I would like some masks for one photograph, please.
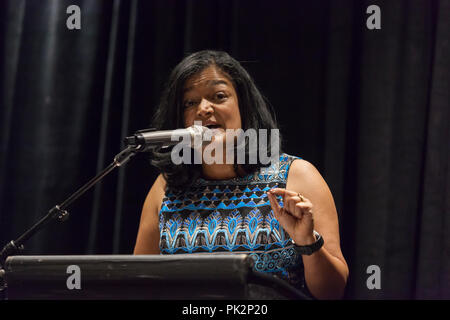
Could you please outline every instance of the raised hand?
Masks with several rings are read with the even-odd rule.
[[[313,205],[308,199],[296,192],[280,188],[274,188],[267,192],[268,197],[275,217],[297,245],[308,245],[313,243],[316,241],[314,233]],[[283,206],[281,206],[276,197],[277,195],[282,197],[283,201]]]

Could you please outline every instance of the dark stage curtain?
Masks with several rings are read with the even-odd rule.
[[[312,162],[330,185],[339,212],[342,248],[350,267],[350,277],[346,294],[347,299],[450,299],[450,261],[449,74],[450,2],[445,0],[385,1],[185,1],[5,0],[0,2],[0,245],[14,239],[108,164],[121,149],[123,137],[148,126],[170,69],[187,54],[202,49],[223,49],[242,62],[275,109],[284,139],[284,150]],[[63,224],[53,224],[32,238],[26,245],[25,254],[130,254],[133,249],[143,201],[157,174],[146,155],[139,155],[124,167],[113,173],[70,208],[71,218]],[[381,30],[369,30],[366,26],[367,6],[377,4],[381,10]],[[81,30],[68,30],[66,8],[74,3],[81,8]],[[369,265],[379,265],[381,272],[381,289],[369,290],[366,284]]]

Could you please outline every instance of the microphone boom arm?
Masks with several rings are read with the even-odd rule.
[[[131,157],[137,153],[141,146],[128,146],[114,157],[114,161],[107,167],[66,199],[66,200],[50,209],[49,212],[34,225],[15,240],[11,241],[4,246],[0,253],[0,292],[4,289],[4,285],[1,272],[5,265],[5,262],[8,256],[17,254],[19,252],[24,249],[23,244],[38,231],[52,221],[55,220],[62,222],[68,219],[69,215],[68,211],[66,209],[77,199],[101,180],[112,171],[116,168],[121,166],[130,160]]]

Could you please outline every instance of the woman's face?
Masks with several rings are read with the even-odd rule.
[[[214,129],[213,141],[218,142],[220,141],[225,142],[225,134],[227,129],[240,129],[242,126],[237,94],[233,85],[229,79],[216,67],[212,65],[187,80],[184,86],[183,102],[184,108],[184,120],[185,128],[193,125],[195,121],[201,121],[203,126]]]

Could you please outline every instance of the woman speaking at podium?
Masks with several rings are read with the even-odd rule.
[[[273,162],[273,144],[279,145],[279,139],[272,135],[277,126],[270,108],[245,69],[234,59],[225,52],[211,51],[201,51],[192,54],[181,61],[171,73],[154,118],[153,127],[162,130],[187,127],[199,122],[213,131],[211,143],[226,146],[231,140],[229,132],[254,130],[258,134],[266,129],[265,150],[272,152],[271,163],[263,163],[258,155],[255,161],[250,161],[252,152],[247,138],[243,149],[245,161],[237,161],[237,155],[232,160],[209,162],[203,157],[201,162],[174,164],[170,152],[155,151],[151,161],[161,172],[151,188],[143,207],[134,254],[225,253],[248,253],[254,260],[254,270],[274,274],[308,295],[318,299],[340,299],[343,295],[349,271],[341,250],[337,214],[332,195],[324,179],[312,164],[297,157],[280,153]],[[259,155],[261,150],[252,153]]]

